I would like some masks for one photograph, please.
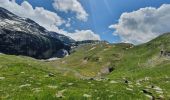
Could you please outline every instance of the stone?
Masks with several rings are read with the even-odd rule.
[[[66,89],[59,91],[56,93],[56,97],[59,98],[63,98],[64,97],[63,94],[66,90]]]
[[[61,49],[57,51],[56,57],[61,58],[62,58],[69,55],[68,51],[64,49]]]
[[[0,77],[0,80],[4,80],[6,78],[4,77]]]
[[[42,91],[40,88],[34,88],[32,90],[34,93],[38,93]]]
[[[126,90],[132,91],[134,90],[130,88],[126,88]]]
[[[54,85],[49,85],[48,88],[55,89],[59,87]]]
[[[75,83],[68,83],[69,86],[73,85]]]
[[[141,90],[143,91],[143,93],[151,95],[153,94],[146,89]]]
[[[21,74],[25,74],[25,72],[21,72]]]
[[[113,80],[111,81],[109,82],[113,84],[118,83],[118,82]]]
[[[25,85],[20,85],[19,88],[28,87],[32,86],[30,85],[32,84],[23,84]]]
[[[88,94],[83,94],[83,97],[90,98],[92,96]]]
[[[49,77],[53,77],[56,76],[52,73],[49,73],[48,75]]]

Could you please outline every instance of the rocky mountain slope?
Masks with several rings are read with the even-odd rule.
[[[70,45],[75,42],[74,40],[66,36],[58,34],[58,33],[48,31],[43,27],[39,25],[35,22],[30,19],[26,18],[22,18],[13,14],[5,9],[1,8],[0,9],[0,52],[6,53],[7,54],[11,54],[24,55],[34,57],[40,59],[44,59],[52,57],[56,55],[58,55],[57,51],[63,49],[67,50],[69,53],[70,47]]]

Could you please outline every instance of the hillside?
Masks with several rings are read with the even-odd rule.
[[[14,56],[6,55],[1,54],[0,57],[1,62],[0,63],[0,95],[1,100],[7,100],[11,99],[18,100],[54,100],[59,99],[59,98],[64,100],[77,99],[99,99],[103,100],[104,99],[111,100],[114,98],[120,99],[132,98],[130,99],[141,98],[145,99],[148,97],[146,97],[141,93],[140,92],[136,94],[131,94],[131,91],[126,90],[126,84],[122,82],[114,84],[112,81],[108,80],[97,80],[99,81],[91,80],[81,80],[69,77],[70,76],[63,76],[60,72],[56,70],[52,67],[45,63],[36,60],[31,58]]]
[[[135,46],[131,44],[122,43],[116,44],[109,44],[104,42],[100,43],[82,45],[72,50],[72,54],[70,56],[57,60],[52,61],[46,60],[42,61],[26,57],[20,56],[14,56],[1,54],[0,57],[0,95],[1,99],[6,100],[10,99],[21,100],[36,100],[34,99],[42,100],[46,100],[65,99],[63,100],[74,99],[111,100],[115,99],[120,100],[126,100],[124,99],[134,100],[138,99],[147,100],[153,99],[166,100],[170,99],[170,72],[169,74],[170,66],[170,57],[168,56],[170,39],[170,33],[167,33],[147,43],[141,45]],[[161,49],[163,52],[161,55]]]
[[[170,49],[170,44],[169,46],[170,40],[170,33],[167,33],[147,43],[141,45],[135,46],[128,44],[123,43],[119,44],[105,44],[86,45],[79,48],[75,50],[75,53],[74,53],[70,56],[60,60],[51,62],[53,65],[58,64],[56,65],[65,68],[74,69],[80,73],[80,75],[87,76],[83,78],[95,78],[97,79],[102,77],[106,77],[110,79],[121,80],[129,80],[134,86],[134,84],[138,84],[138,81],[142,80],[144,80],[140,83],[142,87],[148,89],[147,87],[151,86],[151,85],[155,86],[159,86],[165,90],[162,95],[166,95],[168,96],[170,92],[169,77],[170,73],[169,72],[170,61],[170,57],[168,53]],[[149,89],[148,91],[151,91],[155,93],[154,89],[150,88]],[[110,68],[114,68],[111,72],[111,73],[107,70]],[[159,93],[154,95],[156,96],[160,95]],[[161,52],[162,51],[165,53],[161,54]],[[133,89],[137,87],[131,87]]]

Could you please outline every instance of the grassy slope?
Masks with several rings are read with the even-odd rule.
[[[0,55],[0,78],[1,76],[0,83],[0,99],[5,100],[13,99],[14,100],[54,100],[59,99],[56,95],[61,93],[65,97],[61,99],[65,99],[74,100],[81,99],[86,100],[87,98],[82,95],[87,94],[91,96],[93,96],[88,99],[94,99],[94,100],[98,98],[102,100],[106,100],[119,99],[124,99],[128,98],[130,99],[141,98],[146,99],[146,98],[143,94],[139,92],[131,95],[131,91],[126,90],[127,85],[125,84],[120,80],[119,79],[120,82],[113,85],[113,84],[109,83],[109,81],[99,81],[81,80],[63,76],[55,70],[48,65],[44,63],[30,58],[24,57],[19,57],[7,55]],[[49,74],[47,73],[54,73],[56,77],[45,77]],[[138,89],[134,90],[138,92]],[[70,85],[69,86],[70,83],[74,83]],[[4,79],[1,78],[4,77]]]
[[[101,69],[107,67],[115,67],[120,61],[120,60],[123,56],[125,49],[125,48],[129,46],[129,44],[123,44],[111,45],[103,43],[102,44],[92,45],[88,45],[82,46],[74,51],[77,51],[70,56],[66,57],[66,58],[51,62],[49,63],[63,68],[65,68],[64,67],[73,69],[79,72],[83,75],[88,77],[92,77],[96,76]]]
[[[56,94],[62,90],[66,91],[62,93],[65,97],[62,99],[85,99],[82,94],[88,94],[92,96],[92,97],[87,99],[95,99],[99,97],[99,99],[103,100],[114,99],[122,100],[127,99],[139,99],[145,100],[149,99],[145,94],[141,92],[144,89],[152,93],[155,97],[166,98],[166,99],[170,98],[170,71],[170,60],[164,57],[160,57],[160,52],[162,45],[167,51],[170,50],[170,35],[166,34],[148,43],[141,45],[133,47],[135,48],[124,49],[128,47],[128,44],[106,45],[108,44],[89,45],[83,46],[77,49],[75,53],[68,57],[56,61],[48,62],[37,61],[37,60],[25,57],[20,57],[5,55],[0,55],[0,77],[5,77],[5,79],[0,79],[0,95],[1,99],[8,99],[13,98],[17,100],[19,99],[23,100],[24,99],[42,99],[46,100],[57,99]],[[106,66],[111,66],[116,67],[114,71],[105,77],[109,78],[111,80],[99,80],[97,81],[76,79],[72,77],[77,72],[76,76],[80,76],[93,77],[97,75],[103,67],[108,67]],[[55,77],[44,77],[50,72],[55,74]],[[31,84],[31,86],[20,87],[25,84]],[[124,83],[124,79],[129,81],[128,85]],[[158,87],[163,90],[154,89]],[[72,85],[67,85],[70,83],[75,83]],[[150,88],[152,84],[155,88]],[[48,86],[54,87],[52,89]],[[56,86],[58,88],[54,88]]]

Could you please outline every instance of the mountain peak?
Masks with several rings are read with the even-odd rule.
[[[64,49],[68,51],[69,53],[70,43],[74,42],[74,40],[73,40],[68,37],[64,35],[61,35],[55,32],[51,32],[44,28],[34,21],[28,18],[23,18],[18,16],[3,8],[0,8],[0,37],[1,35],[0,42],[0,52],[11,54],[24,55],[33,57],[38,58],[49,58],[57,54],[57,51],[61,50],[59,49]]]

